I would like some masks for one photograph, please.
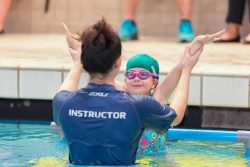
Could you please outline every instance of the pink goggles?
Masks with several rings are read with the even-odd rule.
[[[148,78],[152,76],[154,78],[159,79],[159,76],[157,74],[149,72],[150,71],[144,70],[136,71],[132,70],[128,70],[130,71],[125,72],[125,77],[129,79],[130,80],[135,78],[136,77],[137,77],[142,80],[146,80]]]

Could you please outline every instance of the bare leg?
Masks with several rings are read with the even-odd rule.
[[[136,19],[136,11],[139,1],[140,0],[123,0],[124,6],[124,19],[120,26],[118,33],[119,36],[121,40],[125,41],[130,40],[134,40],[138,39],[138,29],[135,21]]]
[[[0,0],[0,31],[2,31],[4,27],[4,25],[5,19],[9,10],[11,2],[11,0]]]
[[[124,5],[124,15],[125,19],[127,19],[134,20],[135,22],[136,15],[136,11],[139,1],[140,0],[125,0],[123,1]]]
[[[192,0],[176,0],[176,2],[178,6],[181,18],[182,19],[187,20],[191,20],[192,16]]]
[[[246,43],[250,44],[250,31],[245,38],[244,41],[244,43]]]
[[[226,30],[224,34],[222,34],[221,39],[224,40],[228,40],[236,38],[239,36],[239,27],[240,25],[236,23],[228,23],[227,29]]]
[[[194,38],[195,37],[194,32],[192,26],[191,17],[192,19],[192,0],[176,0],[177,5],[179,10],[180,15],[180,19],[179,32],[177,40],[180,42],[191,42]]]
[[[250,44],[250,31],[246,37],[245,36],[244,42]],[[248,10],[250,10],[250,0],[246,1],[248,2]],[[249,16],[249,20],[250,22],[250,18]],[[250,12],[249,15],[250,17]]]

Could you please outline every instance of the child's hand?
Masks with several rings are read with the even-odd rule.
[[[200,50],[196,50],[198,51],[193,55],[190,54],[190,47],[186,47],[184,53],[182,65],[182,70],[186,70],[191,73],[191,72],[193,68],[196,64],[197,63],[202,52],[204,47],[204,44],[203,46],[198,49]]]

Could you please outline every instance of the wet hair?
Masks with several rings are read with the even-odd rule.
[[[83,65],[83,67],[89,74],[93,74],[97,73],[106,74],[113,68],[115,62],[121,55],[121,48],[122,50],[121,42],[117,34],[116,33],[108,23],[103,19],[88,28],[82,33],[81,38],[82,44],[81,49],[82,47],[81,61]]]

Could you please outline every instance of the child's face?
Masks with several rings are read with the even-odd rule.
[[[151,94],[151,90],[157,85],[158,82],[159,81],[151,76],[149,78],[145,79],[140,79],[138,75],[139,75],[138,72],[143,71],[145,71],[145,69],[139,68],[134,68],[129,70],[129,71],[133,71],[138,74],[132,79],[127,79],[129,78],[125,77],[125,84],[127,89],[129,93],[136,94],[140,94],[149,95]]]

